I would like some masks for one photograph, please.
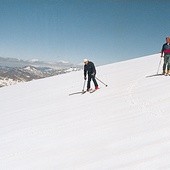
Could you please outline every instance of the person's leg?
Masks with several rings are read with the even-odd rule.
[[[98,88],[98,86],[97,82],[94,75],[93,77],[92,77],[92,78],[95,88]]]
[[[166,54],[164,57],[164,59],[163,70],[163,74],[167,73],[166,72],[166,67],[168,62],[168,58]]]
[[[91,78],[92,77],[88,75],[88,77],[87,88],[87,92],[90,88]]]
[[[167,74],[170,75],[170,55],[167,55],[167,62],[168,60],[167,67]]]

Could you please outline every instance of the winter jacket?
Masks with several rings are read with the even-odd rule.
[[[84,64],[84,76],[85,78],[88,72],[88,76],[91,76],[93,73],[95,75],[96,74],[96,70],[93,62],[89,61],[85,66]]]
[[[170,55],[170,44],[166,43],[164,44],[163,44],[161,52],[163,55],[163,52],[166,56],[167,54]]]

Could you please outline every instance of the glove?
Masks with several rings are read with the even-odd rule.
[[[84,81],[85,80],[88,78],[84,77]]]

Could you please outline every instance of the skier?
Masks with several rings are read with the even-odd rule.
[[[91,80],[92,78],[95,88],[95,90],[99,89],[98,86],[96,79],[95,80],[96,70],[93,62],[89,61],[88,59],[84,59],[84,77],[85,81],[87,78],[86,77],[88,72],[88,78],[87,87],[87,91],[90,91],[90,86]]]
[[[167,43],[163,44],[161,52],[161,57],[164,57],[163,72],[164,75],[170,75],[170,37],[166,37],[166,42]],[[167,67],[167,71],[166,73],[166,69]]]

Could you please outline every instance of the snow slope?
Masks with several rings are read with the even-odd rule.
[[[98,67],[97,70],[97,77],[106,83],[108,88],[99,82],[101,89],[93,93],[78,94],[71,96],[67,94],[82,90],[83,84],[83,72],[81,71],[20,84],[12,86],[6,87],[0,89],[0,101],[1,105],[0,110],[0,169],[3,170],[102,170],[170,170],[170,113],[169,109],[170,101],[170,92],[169,90],[170,76],[151,76],[156,74],[160,58],[160,54],[153,55],[131,60]]]

